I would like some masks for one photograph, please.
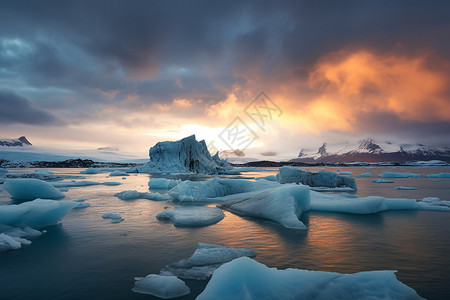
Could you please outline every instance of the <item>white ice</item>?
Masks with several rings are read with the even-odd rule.
[[[420,174],[410,173],[406,173],[388,172],[384,172],[384,173],[380,175],[383,178],[420,178],[421,176]]]
[[[395,189],[400,190],[420,190],[417,188],[411,187],[397,186],[399,187],[395,187]]]
[[[137,280],[132,290],[133,292],[152,295],[164,299],[170,299],[180,297],[189,294],[190,290],[183,281],[179,279],[175,276],[162,276],[154,274],[151,274],[143,278],[134,278]]]
[[[295,269],[280,270],[275,268],[270,268],[249,258],[242,257],[225,264],[215,271],[205,289],[197,298],[198,300],[211,299],[256,299],[260,300],[269,299],[313,299],[317,300],[326,299],[348,300],[365,299],[391,299],[406,300],[423,299],[412,289],[398,280],[395,275],[395,271],[370,271],[351,274],[341,274],[332,272],[314,271]]]
[[[375,183],[393,183],[394,181],[382,179],[373,179],[375,180],[371,180],[370,182]]]
[[[346,176],[342,176],[338,175],[334,172],[322,171],[316,173],[308,171],[304,171],[292,166],[284,166],[279,169],[279,183],[299,183],[313,187],[328,187],[332,188],[339,187],[348,187],[356,190],[357,188],[356,184],[354,179]]]
[[[119,223],[124,220],[121,216],[120,214],[116,213],[109,212],[102,215],[102,218],[107,219],[111,219],[111,223]]]
[[[99,173],[98,169],[94,168],[88,168],[88,169],[81,171],[80,170],[80,174],[97,174]]]
[[[114,186],[122,184],[119,182],[104,182],[84,181],[66,181],[64,182],[52,182],[51,184],[52,186],[60,188],[61,187],[79,187],[86,186],[99,185]]]
[[[236,179],[222,179],[217,177],[207,181],[192,181],[186,180],[169,191],[169,194],[173,197],[175,201],[192,203],[201,202],[208,202],[212,198],[221,197],[234,194],[256,191],[280,186],[281,185],[277,182],[268,181],[263,179],[256,181],[252,181]],[[211,201],[215,203],[215,200]]]
[[[164,267],[161,271],[160,275],[174,275],[186,279],[204,280],[208,279],[219,266],[234,259],[245,256],[248,257],[252,257],[256,256],[256,252],[249,248],[235,248],[223,245],[208,244],[200,243],[194,253],[190,258],[181,260]]]
[[[368,173],[363,173],[356,176],[357,177],[361,177],[359,178],[364,177],[372,177],[372,174],[367,172]]]
[[[47,182],[41,180],[35,179],[7,179],[3,185],[3,189],[5,189],[14,199],[27,201],[32,200],[39,198],[52,199],[61,199],[65,197],[63,193]]]
[[[224,198],[231,201],[225,202],[220,205],[221,208],[228,210],[239,215],[263,218],[275,221],[287,228],[296,229],[306,229],[306,227],[299,219],[302,213],[309,210],[310,206],[310,192],[309,187],[302,185],[283,185],[278,187],[250,193],[232,195]]]
[[[129,176],[129,174],[123,171],[119,170],[115,170],[113,171],[108,175],[111,176]]]
[[[35,229],[39,229],[46,226],[55,225],[60,219],[71,211],[71,209],[78,205],[78,203],[73,201],[38,199],[32,201],[26,202],[16,205],[4,205],[0,206],[0,224],[14,226],[28,226]]]
[[[20,249],[22,245],[28,245],[32,242],[27,238],[33,238],[42,235],[42,232],[31,228],[27,226],[21,227],[15,227],[7,225],[0,224],[0,253],[3,252]]]
[[[432,178],[450,178],[450,173],[441,173],[439,174],[431,174],[427,175],[427,177]]]
[[[115,194],[113,195],[115,196],[122,200],[147,199],[150,200],[160,201],[169,200],[170,198],[169,194],[143,192],[139,192],[135,190],[126,190]]]
[[[158,189],[169,190],[181,183],[181,180],[170,179],[162,178],[151,178],[149,182],[148,183],[149,188],[152,189]]]
[[[176,227],[185,227],[206,226],[214,224],[222,220],[225,216],[221,209],[213,207],[193,206],[180,206],[172,209],[169,209],[157,215],[156,218],[160,220],[171,220]]]

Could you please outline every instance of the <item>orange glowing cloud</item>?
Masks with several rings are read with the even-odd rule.
[[[449,82],[446,75],[438,71],[428,69],[425,63],[426,57],[418,57],[412,58],[393,56],[384,56],[376,55],[366,51],[360,51],[355,53],[341,53],[325,58],[318,64],[310,75],[308,83],[311,88],[322,92],[322,96],[311,103],[312,109],[319,103],[348,120],[352,121],[352,114],[375,111],[393,113],[403,120],[424,121],[450,121],[450,102],[444,93]]]

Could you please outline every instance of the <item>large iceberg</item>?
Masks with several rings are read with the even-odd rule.
[[[314,271],[295,269],[280,270],[275,268],[270,268],[249,258],[241,257],[223,265],[214,272],[211,279],[203,292],[198,296],[197,300],[210,299],[307,299],[323,300],[334,299],[350,300],[357,299],[397,299],[406,300],[423,299],[411,288],[396,279],[395,271],[370,271],[351,274],[341,274],[332,272]]]
[[[299,219],[302,213],[309,210],[310,206],[310,191],[309,187],[302,185],[287,185],[261,191],[243,194],[238,194],[226,197],[231,200],[220,205],[221,208],[228,210],[239,215],[263,218],[275,221],[287,228],[296,229],[306,229],[306,227]]]
[[[221,209],[213,207],[193,206],[180,206],[172,209],[169,209],[157,215],[156,218],[160,220],[171,220],[176,227],[185,227],[206,226],[214,224],[222,220],[225,216]]]
[[[3,188],[15,199],[24,201],[33,200],[38,198],[53,199],[61,199],[65,197],[63,193],[47,182],[37,179],[9,179],[4,182]]]
[[[340,176],[333,172],[325,171],[316,172],[304,171],[299,169],[291,166],[284,166],[279,169],[279,183],[299,183],[313,187],[328,187],[332,188],[341,187],[346,187],[351,188],[355,190],[357,189],[356,183],[354,179],[346,176]]]
[[[256,252],[249,248],[235,248],[223,245],[199,243],[197,248],[194,253],[190,258],[181,260],[171,264],[163,268],[160,273],[162,275],[174,275],[178,277],[186,279],[205,280],[209,278],[217,268],[218,268],[223,264],[239,257],[252,257],[256,256]]]
[[[221,160],[217,154],[212,157],[208,151],[207,146],[204,140],[199,142],[195,139],[195,135],[193,135],[175,142],[167,141],[158,143],[149,150],[150,161],[146,164],[142,166],[136,167],[136,171],[140,173],[192,173],[213,174],[226,173],[233,168],[224,160]]]
[[[152,295],[164,299],[170,299],[180,297],[189,294],[190,290],[183,281],[174,276],[162,276],[154,274],[151,274],[143,278],[135,278],[136,281],[134,286],[132,289],[133,292]]]

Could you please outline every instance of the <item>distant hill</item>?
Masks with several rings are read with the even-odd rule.
[[[28,146],[32,146],[32,145],[27,139],[25,136],[22,136],[17,139],[0,139],[0,146],[13,147],[19,147]]]
[[[383,162],[394,161],[398,162],[415,161],[422,161],[435,160],[450,161],[450,147],[445,146],[441,147],[426,146],[422,144],[396,144],[391,142],[377,143],[372,139],[365,139],[356,144],[347,143],[331,144],[325,143],[316,151],[302,149],[297,158],[290,160],[296,162],[312,163],[333,162]]]

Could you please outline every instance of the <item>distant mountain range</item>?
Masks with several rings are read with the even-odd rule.
[[[450,146],[438,147],[426,146],[422,144],[396,144],[391,142],[377,143],[372,139],[365,139],[356,144],[347,143],[333,144],[324,143],[317,151],[302,149],[297,158],[290,160],[296,162],[312,163],[331,162],[384,162],[393,161],[397,162],[437,160],[450,161]]]
[[[28,146],[32,146],[32,145],[27,139],[25,136],[22,136],[17,139],[0,139],[0,146],[13,147],[19,147]]]

